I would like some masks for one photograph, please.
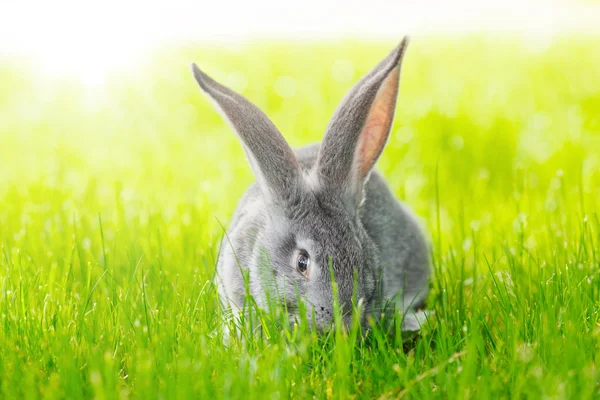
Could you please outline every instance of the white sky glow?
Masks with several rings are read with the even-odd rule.
[[[210,1],[195,0],[145,1],[125,1],[107,0],[98,4],[69,0],[35,1],[8,0],[0,9],[0,59],[23,56],[33,58],[43,71],[51,74],[72,72],[84,74],[84,81],[92,85],[101,81],[104,73],[113,68],[129,65],[140,55],[157,46],[175,43],[230,41],[242,41],[259,38],[312,40],[345,37],[364,39],[399,37],[403,34],[431,34],[481,32],[507,32],[547,36],[562,32],[578,34],[600,34],[600,3],[556,1],[522,0],[489,1],[477,0],[434,1],[354,0],[307,0],[294,2],[282,0]]]

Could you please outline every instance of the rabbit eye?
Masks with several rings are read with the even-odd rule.
[[[307,274],[308,268],[310,264],[310,259],[306,251],[301,251],[297,259],[297,268],[299,272],[305,275]]]

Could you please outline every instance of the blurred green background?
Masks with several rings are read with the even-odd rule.
[[[72,76],[50,79],[33,64],[2,63],[2,77],[0,155],[0,194],[9,201],[4,207],[20,207],[9,214],[24,214],[22,219],[2,219],[4,229],[19,232],[28,213],[52,212],[56,206],[67,215],[85,211],[102,214],[106,223],[144,224],[150,215],[159,215],[166,220],[186,216],[185,221],[199,228],[199,243],[213,243],[220,232],[215,217],[227,221],[239,197],[253,178],[237,139],[197,89],[187,66],[194,60],[213,76],[248,97],[269,115],[293,147],[319,141],[330,117],[344,93],[395,44],[342,42],[326,44],[255,43],[244,46],[219,46],[159,52],[91,84]],[[556,211],[562,194],[595,205],[600,185],[600,114],[600,54],[593,39],[563,38],[542,43],[511,39],[461,37],[445,40],[413,39],[402,70],[401,90],[393,133],[378,167],[388,177],[393,190],[431,224],[434,220],[436,180],[438,184],[443,232],[452,232],[461,219],[494,225],[493,213],[518,213],[519,203],[528,207],[532,218],[545,219],[546,211]],[[583,204],[577,200],[568,213],[581,214]]]
[[[388,145],[378,165],[395,193],[419,215],[431,235],[435,268],[430,304],[437,317],[414,353],[397,352],[393,342],[376,350],[345,348],[360,365],[340,374],[340,365],[354,365],[331,349],[320,352],[317,338],[309,337],[295,350],[284,350],[285,336],[248,348],[242,343],[228,349],[221,346],[214,292],[209,289],[220,240],[237,201],[254,178],[237,139],[197,88],[188,66],[192,60],[213,77],[245,95],[267,113],[293,147],[320,140],[329,118],[344,94],[394,46],[395,42],[250,42],[244,45],[203,45],[158,50],[97,80],[85,76],[49,75],[34,62],[7,59],[0,63],[0,350],[0,397],[153,397],[290,395],[325,397],[396,397],[404,387],[409,395],[494,397],[549,396],[580,398],[599,394],[598,354],[600,349],[598,251],[600,180],[600,52],[596,38],[560,36],[542,41],[513,36],[414,37],[404,60],[395,122]],[[451,360],[468,351],[464,365]]]
[[[0,185],[1,195],[26,195],[31,184],[60,192],[71,200],[61,208],[74,213],[74,204],[95,207],[110,221],[116,215],[115,194],[123,206],[127,223],[143,210],[169,215],[177,204],[187,204],[202,212],[202,225],[215,225],[209,213],[226,219],[239,196],[253,179],[239,143],[195,86],[187,65],[194,60],[216,78],[250,98],[269,115],[293,147],[320,140],[329,118],[343,95],[359,77],[371,68],[394,43],[338,43],[325,44],[282,44],[256,43],[241,47],[219,46],[157,53],[124,70],[113,72],[98,83],[81,82],[76,76],[53,79],[37,71],[37,65],[2,63],[2,78],[0,155],[2,162]],[[439,162],[440,208],[449,210],[467,199],[476,206],[468,207],[468,218],[490,220],[481,213],[497,207],[514,207],[509,200],[526,184],[538,193],[551,194],[556,188],[556,179],[566,175],[576,192],[581,182],[583,196],[598,196],[599,116],[600,54],[593,40],[566,38],[540,44],[504,39],[455,38],[446,40],[414,39],[404,64],[396,120],[389,144],[379,164],[395,191],[429,221],[432,217],[436,166]]]

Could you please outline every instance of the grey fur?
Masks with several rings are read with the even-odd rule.
[[[382,176],[371,168],[381,153],[390,129],[382,133],[382,143],[368,162],[365,176],[353,174],[352,170],[360,156],[356,148],[372,104],[382,83],[395,68],[399,68],[407,43],[405,38],[399,46],[369,73],[357,83],[342,101],[328,127],[322,144],[314,144],[292,151],[276,128],[260,110],[244,98],[213,80],[192,64],[194,75],[202,90],[212,99],[240,138],[258,180],[243,195],[235,212],[227,235],[222,242],[217,269],[217,277],[222,304],[236,312],[242,308],[245,292],[244,271],[249,274],[249,290],[260,307],[269,308],[271,299],[286,305],[293,318],[298,314],[298,298],[302,298],[309,308],[307,317],[321,328],[328,326],[333,320],[333,296],[330,265],[338,288],[338,299],[344,313],[344,322],[349,325],[353,294],[363,303],[361,321],[365,323],[367,314],[379,318],[386,302],[406,313],[403,329],[416,330],[420,326],[412,311],[422,306],[428,292],[428,277],[430,273],[429,249],[422,230],[413,214],[393,196]],[[295,268],[300,249],[306,250],[311,257],[310,272],[307,278]],[[393,117],[395,102],[384,112]]]

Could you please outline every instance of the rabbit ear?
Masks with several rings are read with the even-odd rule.
[[[405,37],[398,46],[370,72],[361,79],[342,100],[330,122],[320,149],[316,168],[318,185],[325,190],[337,189],[351,196],[351,200],[357,204],[362,201],[364,184],[381,153],[388,138],[394,115],[399,83],[400,65],[409,39]]]
[[[263,194],[269,201],[280,202],[290,201],[297,192],[301,175],[297,160],[292,150],[276,127],[260,109],[242,96],[212,79],[198,68],[196,64],[191,64],[192,70],[197,82],[204,93],[215,103],[216,107],[241,140],[248,159],[253,169],[257,181]]]

